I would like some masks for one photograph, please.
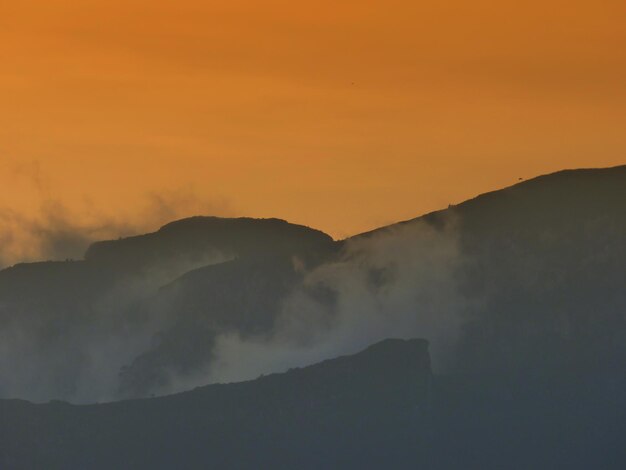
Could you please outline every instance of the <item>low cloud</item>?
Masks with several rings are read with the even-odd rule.
[[[87,207],[82,210],[75,210],[64,204],[60,200],[48,199],[41,201],[37,213],[26,215],[9,208],[0,208],[0,269],[21,262],[75,259],[82,259],[87,248],[93,241],[119,238],[155,230],[164,224],[180,218],[196,215],[231,215],[227,201],[208,201],[198,196],[191,190],[176,189],[150,193],[145,196],[145,202],[135,213],[115,214],[98,211],[91,207]]]
[[[239,381],[310,364],[340,355],[354,353],[377,341],[390,337],[407,338],[420,337],[430,340],[432,358],[436,368],[443,369],[458,336],[467,301],[459,291],[456,274],[463,263],[454,222],[438,229],[423,223],[411,223],[346,241],[339,256],[306,272],[304,265],[298,266],[304,280],[282,300],[278,319],[271,331],[255,336],[242,337],[237,329],[224,330],[216,337],[212,363],[181,376],[172,372],[168,385],[150,392],[157,394],[173,393],[209,383]],[[72,305],[69,317],[52,305],[0,304],[0,359],[1,395],[44,401],[51,398],[61,398],[80,403],[118,399],[121,370],[152,347],[177,314],[161,294],[158,305],[152,300],[158,288],[186,270],[228,259],[227,254],[207,253],[207,259],[197,259],[194,266],[165,266],[121,280],[98,294],[96,299],[85,299],[86,312]],[[150,197],[140,223],[127,223],[113,217],[98,216],[98,223],[73,223],[78,218],[60,204],[46,202],[38,219],[27,219],[5,210],[0,217],[10,222],[0,235],[9,241],[3,252],[5,261],[81,257],[85,247],[94,240],[142,230],[142,225],[157,225],[176,217],[181,211],[204,204],[190,193],[177,192]],[[37,319],[44,327],[32,324],[28,318]],[[169,294],[174,298],[178,293],[172,289]],[[53,337],[57,329],[62,339]]]
[[[423,223],[414,223],[383,231],[377,234],[348,241],[339,260],[322,265],[308,273],[302,286],[284,300],[282,313],[276,327],[269,335],[253,338],[243,338],[236,332],[225,332],[216,339],[215,360],[210,369],[191,378],[177,379],[173,392],[212,382],[228,382],[252,379],[260,375],[307,365],[344,354],[354,353],[386,337],[429,339],[432,359],[436,368],[444,369],[459,333],[467,300],[460,294],[455,276],[462,263],[454,223],[440,230]]]

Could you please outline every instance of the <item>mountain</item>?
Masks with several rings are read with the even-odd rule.
[[[244,337],[257,337],[271,331],[281,310],[281,301],[302,282],[303,275],[295,269],[292,260],[278,256],[266,258],[239,259],[190,271],[173,282],[162,287],[149,302],[167,310],[169,320],[159,332],[159,339],[150,349],[139,355],[120,371],[120,396],[136,397],[147,396],[153,390],[167,390],[170,385],[172,374],[180,376],[192,376],[212,362],[215,338],[221,333],[227,331],[237,332]]]
[[[94,244],[83,261],[24,264],[0,271],[0,397],[45,401],[55,398],[91,405],[79,406],[56,402],[36,405],[19,400],[0,401],[0,468],[95,468],[102,467],[168,468],[181,461],[189,467],[420,468],[430,469],[625,468],[626,456],[622,435],[626,434],[626,174],[625,166],[606,169],[569,170],[529,180],[420,217],[336,242],[319,231],[276,220],[192,218],[170,224],[152,234]],[[212,385],[158,399],[145,397],[178,392],[225,377],[246,378],[308,364],[353,352],[388,337],[428,339],[434,368],[431,376],[423,341],[386,341],[356,356],[238,384]],[[99,405],[95,402],[139,398]]]
[[[276,219],[193,217],[168,224],[156,232],[135,237],[95,243],[86,251],[85,260],[20,264],[0,271],[0,338],[5,348],[0,360],[0,397],[20,397],[38,401],[54,398],[85,402],[124,396],[146,396],[158,389],[168,390],[170,372],[182,375],[194,368],[204,367],[211,356],[212,339],[216,332],[232,326],[251,334],[270,327],[278,311],[278,300],[302,277],[301,270],[315,266],[332,254],[336,247],[332,238],[322,232]]]
[[[427,344],[424,340],[386,340],[352,356],[341,357],[304,368],[267,376],[248,382],[200,387],[191,391],[160,398],[124,401],[109,404],[77,406],[59,402],[37,405],[18,400],[0,400],[0,467],[14,470],[36,468],[56,469],[81,468],[99,469],[242,468],[402,468],[409,462],[418,462],[424,446],[418,423],[427,406],[431,376]]]
[[[279,219],[269,219],[202,217],[198,216],[180,220],[165,225],[153,233],[115,240],[96,242],[89,247],[85,255],[86,262],[99,266],[107,266],[126,273],[162,269],[169,269],[173,266],[180,266],[183,274],[193,266],[199,267],[212,261],[239,258],[282,256],[317,257],[332,248],[333,242],[332,238],[320,231],[298,225],[291,224]]]
[[[608,387],[591,371],[583,376],[552,376],[540,384],[536,382],[506,387],[469,375],[432,375],[427,341],[390,339],[377,343],[356,354],[239,383],[209,385],[166,397],[137,399],[94,405],[74,405],[57,401],[37,405],[21,400],[0,400],[0,468],[15,469],[124,468],[141,469],[180,468],[284,468],[375,469],[386,468],[438,470],[460,469],[597,468],[621,469],[626,461],[623,436],[626,431],[626,404],[622,380]]]
[[[604,169],[567,170],[525,181],[509,188],[488,193],[440,211],[354,237],[351,241],[381,236],[421,222],[442,231],[451,230],[458,240],[460,265],[455,275],[466,302],[464,332],[458,352],[459,367],[503,372],[513,367],[532,368],[533,361],[543,362],[549,356],[560,367],[567,363],[591,359],[580,356],[596,354],[598,363],[619,362],[625,357],[621,344],[626,344],[626,219],[626,166]]]
[[[215,371],[216,340],[223,335],[234,335],[244,340],[272,341],[277,335],[290,336],[289,341],[309,345],[333,336],[335,330],[362,316],[369,323],[347,327],[343,335],[362,335],[330,350],[346,352],[388,336],[427,336],[436,351],[435,359],[444,358],[446,373],[467,374],[516,384],[531,379],[539,381],[560,371],[603,370],[604,377],[614,377],[626,357],[626,178],[625,166],[606,169],[568,170],[528,180],[421,217],[336,242],[321,232],[275,219],[229,219],[198,217],[170,223],[154,233],[93,244],[82,261],[19,265],[0,272],[0,340],[4,346],[0,362],[0,396],[44,401],[52,398],[89,402],[176,392],[180,383],[200,384]],[[305,322],[300,331],[283,331],[293,317]],[[310,357],[323,360],[323,351]]]

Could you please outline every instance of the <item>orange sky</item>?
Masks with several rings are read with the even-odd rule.
[[[58,201],[79,219],[102,213],[122,217],[140,217],[153,194],[163,193],[177,205],[176,216],[202,211],[223,215],[275,216],[320,228],[338,237],[417,215],[527,177],[568,167],[626,164],[626,4],[623,0],[565,1],[471,1],[419,2],[414,0],[360,1],[146,0],[4,0],[0,10],[0,206],[37,217],[42,201]]]

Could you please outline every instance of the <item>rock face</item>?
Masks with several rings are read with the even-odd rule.
[[[430,363],[426,340],[385,340],[355,355],[341,357],[285,373],[266,376],[250,382],[208,386],[168,397],[125,401],[101,405],[76,406],[60,402],[39,405],[17,400],[0,400],[0,467],[14,470],[35,468],[58,469],[81,468],[98,469],[247,468],[399,468],[420,463],[424,456],[425,438],[421,433],[426,415],[431,379]]]

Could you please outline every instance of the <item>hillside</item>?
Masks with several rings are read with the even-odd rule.
[[[315,365],[242,383],[206,386],[187,392],[162,398],[125,401],[101,405],[74,406],[59,401],[37,406],[18,400],[0,400],[0,467],[14,470],[34,468],[58,469],[79,468],[102,469],[249,468],[367,468],[373,465],[400,468],[406,462],[419,460],[424,443],[416,425],[427,404],[431,374],[426,342],[422,340],[388,340],[370,347],[358,354],[329,360]]]
[[[40,401],[54,398],[85,402],[124,396],[146,396],[158,389],[170,387],[166,367],[175,373],[193,372],[210,360],[213,335],[230,325],[252,334],[272,326],[279,299],[303,277],[294,266],[313,267],[332,255],[335,245],[331,237],[318,231],[276,219],[193,217],[168,224],[154,233],[117,240],[98,242],[88,249],[85,260],[20,264],[0,271],[0,337],[5,351],[0,358],[0,397],[17,397]],[[243,292],[238,281],[249,279]]]
[[[464,324],[455,364],[460,369],[496,374],[519,368],[534,370],[546,368],[545,357],[550,358],[551,367],[556,368],[593,361],[602,364],[621,361],[626,355],[626,320],[626,235],[626,166],[604,169],[568,170],[528,180],[511,187],[485,194],[450,208],[354,237],[343,243],[367,239],[378,239],[408,227],[423,224],[434,227],[442,233],[452,233],[457,241],[459,262],[455,277],[466,304],[462,316]]]

